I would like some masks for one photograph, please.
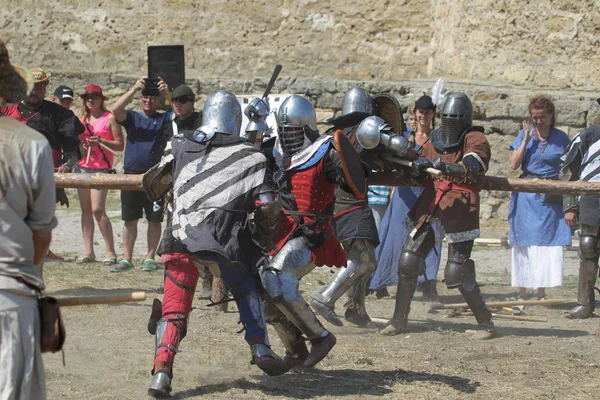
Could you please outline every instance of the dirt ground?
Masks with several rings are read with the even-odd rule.
[[[206,301],[196,301],[187,335],[176,358],[173,399],[207,398],[212,399],[374,399],[378,398],[445,399],[471,398],[476,399],[597,399],[600,394],[600,337],[593,334],[600,325],[600,318],[576,321],[563,318],[564,311],[573,305],[576,294],[577,252],[567,252],[565,286],[548,290],[549,298],[566,298],[571,303],[553,307],[526,307],[529,316],[548,317],[548,322],[522,322],[495,320],[500,337],[480,343],[472,340],[464,332],[475,327],[474,317],[448,318],[445,313],[428,314],[429,304],[420,301],[417,293],[410,316],[411,333],[394,337],[380,337],[375,329],[360,329],[347,325],[340,328],[328,326],[338,339],[338,343],[327,358],[312,370],[291,372],[278,377],[268,377],[249,363],[250,354],[239,328],[235,305],[230,305],[231,312],[222,315],[206,307]],[[60,353],[44,355],[49,399],[145,399],[152,366],[154,339],[145,330],[152,300],[162,295],[162,272],[141,272],[140,266],[145,248],[145,225],[140,225],[137,269],[116,275],[99,263],[79,265],[72,262],[82,249],[77,203],[69,211],[58,211],[59,223],[51,249],[69,259],[67,263],[47,263],[44,268],[49,293],[56,296],[90,295],[122,290],[144,290],[149,298],[143,303],[65,308],[63,312],[67,328],[65,351],[66,367]],[[503,300],[518,293],[510,285],[510,249],[477,247],[473,254],[483,292],[487,300]],[[330,277],[330,271],[323,268],[313,272],[303,280],[301,287],[306,297]],[[369,298],[367,304],[371,316],[391,318],[395,301]],[[462,302],[459,292],[438,285],[441,303]],[[485,226],[483,237],[498,237],[508,228],[502,224]],[[121,244],[118,212],[112,212],[117,244]],[[273,347],[280,355],[284,351],[273,330],[270,330]],[[97,257],[103,256],[101,236],[98,236]]]

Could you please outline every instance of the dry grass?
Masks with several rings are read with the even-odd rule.
[[[598,397],[598,380],[600,357],[600,337],[592,335],[598,326],[598,319],[571,321],[562,316],[567,305],[553,308],[529,307],[528,314],[548,317],[548,323],[529,323],[500,320],[496,322],[501,337],[485,342],[473,342],[463,331],[474,328],[474,319],[470,317],[447,319],[444,314],[427,314],[428,305],[420,302],[417,294],[411,314],[411,333],[394,337],[381,337],[373,330],[364,330],[348,326],[332,329],[338,338],[338,344],[327,358],[314,370],[289,373],[279,377],[268,377],[249,364],[249,350],[238,330],[237,313],[219,314],[197,301],[191,316],[189,329],[176,360],[173,398],[246,399],[290,398],[295,399],[356,399],[360,398],[447,399],[469,398],[478,399],[593,399]],[[63,368],[61,354],[45,355],[49,399],[145,399],[153,355],[153,338],[145,331],[152,298],[161,296],[162,276],[161,272],[145,273],[139,269],[121,274],[112,274],[100,264],[52,263],[45,266],[48,291],[57,296],[96,294],[112,290],[146,290],[150,297],[145,303],[104,306],[77,307],[64,309],[68,335],[65,348],[67,365]],[[510,277],[500,271],[479,274],[478,280],[489,283],[483,289],[488,299],[500,300],[516,292],[508,285]],[[301,285],[306,296],[331,276],[323,269],[308,275]],[[393,301],[369,299],[367,306],[372,316],[391,317]],[[574,289],[570,280],[567,288],[550,290],[551,297],[574,298]],[[440,290],[443,303],[461,301],[457,291]],[[274,349],[281,354],[282,346],[271,331]],[[487,257],[492,263],[494,251],[490,255],[475,253],[474,258]]]

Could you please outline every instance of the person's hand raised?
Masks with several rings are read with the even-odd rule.
[[[523,122],[524,137],[523,141],[526,145],[531,139],[533,131],[533,127],[531,125],[529,121],[525,120]]]
[[[144,79],[146,78],[141,78],[135,83],[133,89],[134,87],[135,92],[144,90],[145,88],[145,83]]]

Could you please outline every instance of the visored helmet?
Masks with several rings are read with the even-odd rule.
[[[277,113],[277,120],[278,134],[283,151],[288,155],[292,155],[302,150],[305,146],[305,138],[312,142],[318,135],[317,122],[315,109],[310,101],[302,96],[298,95],[291,95],[280,106]]]
[[[452,145],[458,142],[458,141],[465,130],[472,126],[472,117],[473,109],[472,104],[468,97],[463,93],[459,92],[454,92],[449,94],[445,102],[441,114],[442,116],[441,120],[442,140],[448,145]]]

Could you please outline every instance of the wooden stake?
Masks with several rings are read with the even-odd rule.
[[[86,161],[86,165],[90,165],[89,164],[91,153],[91,146],[88,145],[87,152]]]
[[[523,306],[534,305],[552,305],[563,304],[567,302],[565,299],[550,299],[546,300],[530,300],[520,301],[516,300],[512,301],[506,301],[486,302],[487,307],[501,307],[517,305]],[[459,303],[449,304],[435,303],[430,306],[430,311],[434,311],[438,310],[460,308],[469,308],[468,303]]]
[[[110,294],[94,296],[84,296],[64,298],[57,298],[57,302],[60,307],[65,307],[86,305],[107,304],[121,303],[139,301],[144,301],[146,298],[146,292],[133,292],[128,294]]]

